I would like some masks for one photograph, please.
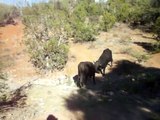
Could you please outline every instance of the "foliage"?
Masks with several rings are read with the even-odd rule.
[[[85,24],[81,22],[77,22],[76,26],[75,27],[74,33],[75,41],[78,42],[92,41],[95,40],[94,35],[93,37],[94,33],[94,30],[93,30],[91,25],[85,25]]]
[[[19,16],[20,14],[18,8],[17,8],[14,6],[12,6],[0,3],[0,22],[4,22],[6,20],[10,18],[15,18]]]
[[[109,0],[108,3],[108,9],[109,13],[110,13],[115,16],[116,16],[117,20],[119,21],[123,21],[126,17],[126,16],[128,13],[128,8],[129,8],[128,4],[124,2],[121,0],[114,1],[116,0],[113,1]]]
[[[138,20],[141,15],[146,7],[148,7],[149,2],[147,1],[149,0],[144,0],[140,1],[138,0],[134,1],[130,0],[132,1],[128,0],[129,1],[121,0],[109,0],[108,2],[109,6],[108,8],[109,12],[115,15],[118,21],[127,21],[131,20],[135,19],[133,20]]]
[[[156,8],[160,7],[160,1],[158,0],[151,0],[150,2],[152,7],[158,7]]]
[[[2,22],[4,20],[6,15],[9,14],[9,13],[11,9],[10,7],[4,4],[0,4],[0,22]]]
[[[3,66],[1,62],[0,63],[0,103],[2,101],[6,101],[6,92],[8,89],[8,85],[6,83],[7,78],[6,73],[5,75],[2,71]]]
[[[83,0],[85,1],[77,1],[77,4],[73,4],[69,3],[69,1],[62,2],[60,1],[55,3],[55,1],[51,1],[48,3],[40,3],[25,7],[23,10],[23,23],[24,23],[26,27],[25,31],[26,35],[25,43],[27,44],[29,51],[31,54],[31,60],[34,64],[36,66],[39,68],[46,69],[51,69],[58,68],[56,69],[64,68],[61,66],[64,66],[67,60],[67,55],[68,51],[67,49],[67,45],[66,45],[68,37],[74,37],[75,42],[93,41],[95,39],[94,35],[97,34],[100,27],[99,22],[98,24],[99,18],[98,14],[99,15],[102,10],[101,8],[99,12],[100,5],[99,5],[92,1],[87,1]],[[54,48],[52,47],[50,48],[44,47],[48,44],[52,44],[50,43],[55,44]],[[49,50],[47,49],[53,49],[51,50],[47,51]],[[62,44],[62,46],[58,45]],[[48,52],[52,52],[52,54],[50,53]],[[45,62],[48,61],[47,63]]]
[[[88,14],[89,16],[98,15],[102,15],[105,9],[103,5],[101,4],[103,3],[98,3],[92,2],[94,3],[90,3],[87,9]]]
[[[151,53],[159,53],[160,51],[160,41],[153,43],[151,47],[153,48],[153,52]]]
[[[94,16],[96,19],[93,20],[92,18],[93,18],[91,15],[90,17],[91,13],[89,13],[89,8],[86,6],[89,6],[89,3],[86,1],[79,1],[79,3],[75,8],[72,14],[71,13],[70,22],[71,27],[72,35],[75,39],[75,42],[80,42],[91,41],[95,40],[94,35],[95,34],[96,34],[99,28],[98,28],[99,26],[94,25],[97,24],[98,19],[96,16]]]
[[[75,17],[75,20],[80,20],[78,21],[84,22],[87,15],[86,5],[82,2],[80,3],[78,3],[80,4],[76,6],[73,12],[73,16]]]
[[[160,41],[160,17],[158,17],[156,21],[154,26],[154,30],[157,35],[157,39],[159,39]]]
[[[107,30],[109,29],[115,24],[116,20],[115,16],[114,16],[110,13],[108,12],[104,12],[102,19],[101,25],[101,29],[105,31],[109,31]]]
[[[67,56],[68,48],[65,44],[62,44],[58,45],[58,41],[54,39],[52,40],[50,40],[42,44],[43,46],[43,48],[41,48],[33,52],[31,50],[30,52],[32,56],[31,57],[32,61],[36,67],[40,68],[41,69],[62,69],[65,64],[67,60]]]
[[[93,0],[78,0],[73,2],[71,0],[53,1],[50,0],[49,3],[43,3],[33,4],[32,6],[28,6],[23,9],[24,18],[23,21],[26,27],[26,42],[29,47],[28,47],[31,54],[32,62],[41,69],[40,65],[44,66],[41,68],[47,68],[48,64],[49,64],[51,70],[54,67],[62,66],[58,64],[56,65],[51,65],[51,61],[55,63],[55,62],[62,61],[58,59],[54,61],[53,57],[58,55],[48,53],[46,54],[48,48],[45,48],[46,45],[51,43],[57,45],[58,49],[62,48],[62,51],[66,51],[65,55],[60,49],[58,53],[67,56],[66,44],[69,37],[73,37],[75,42],[80,42],[91,41],[95,40],[95,35],[97,35],[99,30],[108,31],[117,21],[130,23],[133,25],[145,25],[155,33],[157,34],[157,38],[159,38],[159,18],[160,12],[158,8],[159,2],[156,0],[150,1],[152,0],[108,0],[106,3],[102,0],[97,3]],[[63,66],[68,58],[67,58],[62,62],[60,62]],[[49,59],[49,63],[46,63],[46,59]],[[61,43],[63,47],[58,47]],[[51,52],[55,53],[52,49]],[[37,61],[42,61],[38,63]],[[58,50],[53,49],[56,51]]]
[[[26,7],[23,11],[24,17],[23,21],[26,27],[25,29],[26,33],[25,38],[25,43],[27,44],[29,53],[31,54],[31,60],[35,66],[41,69],[47,69],[51,70],[56,69],[62,69],[64,66],[67,60],[68,47],[67,46],[67,25],[67,21],[66,14],[64,10],[55,9],[54,7],[49,4],[43,3],[39,4],[36,4],[31,7]]]
[[[107,8],[108,12],[115,16],[118,21],[127,22],[131,24],[133,27],[141,25],[145,26],[145,29],[150,29],[148,30],[155,32],[159,37],[158,33],[159,33],[154,26],[158,23],[155,22],[158,21],[158,17],[160,16],[160,8],[159,10],[160,2],[157,0],[108,0],[108,4]]]

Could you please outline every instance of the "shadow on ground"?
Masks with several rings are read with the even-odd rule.
[[[156,43],[158,44],[149,43],[143,42],[133,42],[136,44],[142,47],[149,52],[153,52],[151,53],[155,52],[159,52],[160,48],[160,44]]]
[[[67,108],[74,113],[81,111],[83,115],[81,119],[78,115],[76,120],[133,120],[159,120],[160,118],[159,113],[160,115],[160,69],[156,68],[147,68],[129,61],[127,60],[123,60],[117,62],[115,67],[107,74],[103,77],[96,77],[97,85],[92,85],[91,81],[87,84],[86,88],[80,89],[69,97],[65,99]],[[76,81],[76,76],[74,78]]]
[[[8,18],[8,19],[1,22],[0,23],[0,27],[5,27],[5,26],[10,24],[11,25],[17,25],[17,21],[16,23],[15,20],[12,18]]]
[[[27,95],[27,91],[25,91],[31,87],[33,86],[30,84],[26,85],[24,85],[17,89],[7,94],[9,96],[3,96],[5,97],[1,96],[2,97],[5,99],[2,99],[1,97],[0,101],[0,112],[5,112],[11,109],[17,108],[19,107],[23,108],[21,107],[25,107],[26,103]]]

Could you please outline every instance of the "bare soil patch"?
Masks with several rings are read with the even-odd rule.
[[[25,45],[24,45],[22,37],[23,37],[23,31],[24,27],[22,23],[19,21],[17,25],[8,25],[4,27],[0,27],[0,47],[0,60],[1,60],[4,67],[3,66],[3,70],[6,74],[7,72],[8,77],[14,80],[17,80],[14,82],[23,82],[23,80],[29,77],[31,77],[31,78],[36,75],[36,72],[33,66],[29,61],[29,56],[26,51]]]

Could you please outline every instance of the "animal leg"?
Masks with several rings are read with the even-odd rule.
[[[80,88],[84,86],[82,85],[84,85],[82,81],[80,83]]]
[[[93,80],[93,84],[95,85],[96,84],[95,80],[95,76],[94,74],[92,78]]]
[[[103,68],[103,74],[102,74],[104,77],[105,73],[105,68]]]
[[[103,73],[101,69],[100,71],[103,77]]]

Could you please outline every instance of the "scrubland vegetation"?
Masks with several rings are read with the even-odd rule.
[[[160,20],[159,15],[160,17],[159,1],[155,0],[109,0],[106,2],[102,1],[98,2],[94,2],[94,0],[79,0],[74,2],[69,0],[65,1],[51,1],[48,3],[44,3],[34,4],[30,6],[23,8],[23,22],[26,26],[25,31],[26,36],[25,39],[26,43],[28,46],[32,61],[36,67],[43,69],[62,69],[65,64],[67,60],[68,47],[67,43],[70,38],[74,38],[74,42],[81,42],[94,41],[97,34],[101,31],[107,31],[117,22],[124,22],[128,24],[132,27],[140,27],[147,31],[148,30],[154,33],[157,40],[159,40],[160,26]],[[156,51],[159,51],[159,41],[156,44]]]
[[[145,32],[149,32],[153,34],[153,38],[156,41],[149,46],[152,51],[150,54],[160,52],[160,0],[109,0],[106,2],[102,0],[96,2],[93,0],[50,0],[46,3],[38,3],[18,8],[18,7],[2,4],[0,4],[0,25],[7,25],[7,21],[11,19],[21,18],[22,21],[25,27],[23,40],[27,48],[31,61],[35,67],[41,70],[62,70],[65,66],[67,62],[68,58],[69,48],[69,42],[72,40],[73,43],[83,43],[96,41],[96,37],[101,31],[107,32],[114,27],[115,23],[124,23],[128,25],[131,29],[140,29]],[[115,68],[103,78],[108,80],[102,87],[104,94],[108,94],[108,92],[112,91],[118,94],[121,92],[127,91],[128,93],[135,94],[139,93],[142,94],[155,92],[157,96],[160,85],[158,80],[159,74],[157,74],[159,69],[155,69],[147,68],[143,67],[138,64],[127,61],[120,61]],[[127,46],[119,53],[123,54],[127,54],[137,59],[138,63],[145,61],[149,58],[149,54],[138,53],[133,50],[128,46],[131,42],[130,36],[127,37],[118,41],[117,44],[121,44]],[[9,88],[5,82],[7,77],[1,70],[4,66],[0,63],[0,103],[7,102],[7,96],[5,92]],[[110,77],[118,75],[121,76],[117,78],[119,82],[110,80]],[[118,37],[118,34],[113,34],[113,37]],[[159,115],[157,118],[153,120],[159,120]],[[146,91],[141,88],[147,88]],[[16,94],[16,98],[17,96],[20,94]],[[131,67],[133,69],[130,71]],[[122,68],[122,70],[118,68]],[[132,67],[135,66],[136,68]]]
[[[18,8],[16,6],[12,6],[0,3],[0,26],[5,26],[5,25],[10,23],[12,21],[10,20],[16,18],[20,16],[20,12]]]
[[[0,14],[0,22],[4,22],[6,19],[18,17],[22,11],[23,15],[23,22],[25,26],[25,41],[28,47],[29,52],[31,55],[31,60],[35,66],[41,69],[62,69],[64,66],[67,60],[68,47],[67,43],[70,38],[74,38],[74,42],[81,42],[94,41],[96,35],[98,35],[99,31],[107,31],[117,22],[124,22],[128,24],[132,27],[138,27],[143,29],[143,30],[152,32],[156,35],[154,37],[159,41],[153,46],[156,46],[156,51],[159,51],[160,27],[160,2],[157,0],[108,0],[106,3],[102,0],[98,2],[94,2],[94,0],[83,0],[73,1],[69,0],[65,1],[62,0],[58,1],[50,1],[47,3],[38,3],[31,6],[29,5],[21,9],[22,10],[20,13],[20,9],[16,7],[3,4],[0,4],[1,13]]]

